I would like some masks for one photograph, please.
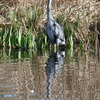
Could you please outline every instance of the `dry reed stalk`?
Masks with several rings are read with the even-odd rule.
[[[54,17],[57,17],[63,13],[64,16],[65,14],[66,20],[67,21],[75,21],[78,16],[79,16],[80,20],[84,19],[85,17],[87,21],[88,19],[88,22],[92,22],[98,19],[100,16],[99,11],[100,13],[100,4],[99,2],[95,2],[92,0],[52,0],[52,12]],[[39,26],[43,28],[46,21],[46,12],[47,0],[27,0],[29,1],[25,0],[7,0],[5,3],[5,0],[3,0],[0,2],[3,6],[1,7],[6,7],[3,12],[4,12],[1,16],[5,18],[6,22],[8,21],[6,20],[5,16],[2,15],[5,13],[6,13],[7,10],[9,12],[7,13],[12,12],[12,10],[16,9],[17,14],[18,13],[22,13],[24,15],[26,14],[27,15],[28,10],[26,9],[30,6],[35,5],[41,10],[43,15],[42,16],[39,20],[38,18],[38,22],[37,22]],[[25,22],[26,21],[22,21],[22,23],[24,22],[24,28],[25,26]],[[98,17],[96,16],[99,15]],[[23,17],[22,19],[24,20]]]

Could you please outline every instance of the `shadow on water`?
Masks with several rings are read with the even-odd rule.
[[[46,90],[47,88],[47,99],[51,99],[49,100],[53,99],[50,97],[51,93],[51,87],[53,83],[52,81],[54,77],[55,79],[57,76],[57,74],[61,73],[61,68],[62,68],[64,63],[65,51],[59,51],[55,53],[53,52],[51,53],[47,61],[45,69],[46,69],[47,81],[47,85],[48,83]]]

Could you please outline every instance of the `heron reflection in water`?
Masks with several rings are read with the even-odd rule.
[[[52,89],[51,87],[53,83],[53,78],[56,78],[57,76],[57,74],[61,73],[61,68],[62,68],[64,63],[65,51],[60,51],[56,53],[51,53],[51,55],[50,55],[48,60],[46,64],[46,68],[44,69],[46,69],[47,81],[47,98],[50,99],[52,99],[50,97]]]

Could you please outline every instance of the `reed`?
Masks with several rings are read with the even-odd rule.
[[[0,14],[0,46],[2,46],[5,48],[9,48],[16,49],[14,48],[25,49],[33,48],[36,49],[41,49],[50,48],[50,42],[45,34],[46,14],[46,8],[47,0],[35,1],[37,0],[28,0],[30,1],[24,0],[21,1],[17,0],[9,0],[5,2],[4,0],[1,0],[0,8],[2,8]],[[73,48],[74,44],[78,44],[79,42],[81,50],[84,46],[88,46],[96,40],[92,39],[95,37],[95,34],[91,34],[89,27],[93,21],[97,21],[100,16],[99,11],[99,2],[98,2],[91,0],[56,0],[58,1],[53,0],[52,5],[52,13],[54,17],[61,26],[63,26],[63,29],[65,34],[66,40],[66,44],[68,48]]]

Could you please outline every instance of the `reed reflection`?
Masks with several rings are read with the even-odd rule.
[[[47,99],[51,99],[51,95],[53,82],[53,79],[57,77],[57,74],[61,73],[61,68],[62,68],[64,63],[65,51],[58,51],[60,52],[55,52],[57,53],[52,52],[48,59],[46,64],[46,68],[44,69],[46,69],[47,81],[47,89],[46,87],[47,91]]]

